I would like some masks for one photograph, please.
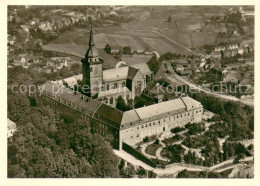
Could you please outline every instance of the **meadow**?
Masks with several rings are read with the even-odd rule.
[[[214,7],[184,7],[178,6],[174,7],[160,8],[157,10],[152,10],[152,8],[134,7],[130,7],[131,11],[125,12],[125,13],[135,17],[135,20],[128,23],[122,23],[121,25],[103,26],[94,27],[94,40],[98,49],[104,49],[105,45],[125,47],[128,46],[136,50],[144,50],[149,49],[153,51],[157,51],[160,55],[164,54],[168,52],[182,54],[190,54],[190,52],[182,47],[152,31],[158,32],[188,48],[193,48],[202,46],[206,44],[214,44],[216,41],[216,33],[201,32],[195,33],[188,30],[189,25],[200,23],[204,25],[205,15],[201,13],[211,12],[206,9],[214,10]],[[77,29],[79,28],[61,34],[58,38],[47,45],[43,46],[44,50],[49,50],[62,52],[80,56],[84,56],[85,53],[88,47],[89,33],[89,28],[83,29]],[[165,22],[169,16],[172,16],[172,22],[170,23]]]
[[[125,30],[121,26],[121,30],[115,25],[114,31],[110,26],[107,30],[106,27],[99,28],[95,28],[94,33],[94,37],[95,43],[97,48],[103,49],[107,43],[111,46],[117,46],[124,47],[128,46],[133,49],[140,50],[144,50],[148,48],[153,51],[154,50],[162,54],[167,52],[180,53],[189,53],[181,47],[176,45],[175,45],[164,38],[152,32],[146,32]],[[43,46],[43,49],[76,55],[83,56],[88,47],[89,37],[89,31],[81,29],[74,29],[76,30],[66,32],[62,34],[55,40],[48,44]]]

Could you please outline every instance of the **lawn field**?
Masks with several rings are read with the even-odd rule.
[[[191,47],[198,47],[202,46],[206,44],[210,45],[214,45],[216,43],[216,39],[217,33],[212,33],[201,32],[197,33],[193,33],[191,34],[192,38],[192,42],[193,46]]]
[[[164,39],[160,38],[154,38],[142,37],[143,40],[154,50],[160,53],[161,54],[163,54],[168,52],[172,52],[174,53],[178,51],[173,47],[164,41]]]
[[[139,44],[137,40],[136,41],[133,37],[126,35],[122,35],[110,34],[106,34],[106,35],[108,39],[108,43],[109,41],[110,46],[119,46],[123,47],[128,46],[132,49],[135,49],[144,50],[144,47]]]
[[[156,51],[162,54],[169,52],[182,53],[189,53],[181,47],[174,44],[157,34],[152,32],[146,32],[126,30],[119,29],[113,33],[114,28],[108,27],[108,32],[104,27],[100,28],[99,27],[94,29],[94,37],[95,43],[97,48],[103,49],[107,43],[111,46],[120,46],[122,47],[129,46],[133,49],[144,50],[148,48],[152,50]],[[74,29],[76,30],[66,32],[62,34],[55,40],[48,44],[43,46],[43,49],[52,51],[56,51],[64,53],[67,53],[80,56],[84,55],[88,47],[89,37],[89,31],[82,29]],[[119,28],[116,25],[115,28]]]
[[[188,29],[191,25],[195,25],[199,23],[203,26],[205,24],[204,21],[207,16],[218,15],[221,8],[223,7],[215,6],[206,6],[202,7],[198,6],[169,6],[165,7],[163,6],[155,8],[153,7],[146,7],[146,8],[133,6],[129,6],[124,13],[133,18],[131,22],[122,22],[117,25],[103,26],[98,26],[93,28],[95,44],[96,43],[96,48],[103,49],[107,43],[111,46],[118,46],[123,47],[128,46],[133,49],[142,50],[148,49],[156,51],[160,54],[164,54],[168,52],[183,54],[191,54],[185,47],[190,48],[198,47],[207,44],[214,44],[216,41],[216,34],[204,32],[195,33]],[[86,50],[87,50],[89,37],[89,28],[79,28],[60,34],[58,38],[42,48],[53,50],[66,51],[78,55],[84,55]],[[166,22],[169,16],[173,17],[171,22]],[[160,34],[164,35],[165,37],[161,36]],[[170,41],[171,38],[174,42]],[[156,32],[161,34],[154,33]]]
[[[190,52],[182,47],[171,41],[152,31],[155,30],[178,43],[186,47],[190,48],[214,43],[216,35],[211,33],[190,33],[185,31],[187,25],[196,23],[195,19],[200,22],[200,18],[195,18],[187,19],[187,15],[184,13],[182,18],[178,18],[178,22],[169,24],[165,23],[163,18],[159,16],[155,19],[148,18],[145,20],[133,21],[129,23],[123,23],[124,26],[117,25],[104,27],[96,27],[93,29],[94,33],[94,38],[97,48],[103,49],[107,43],[111,46],[118,46],[123,47],[128,46],[136,50],[142,50],[149,49],[157,52],[162,55],[168,52],[182,54],[189,54]],[[60,52],[80,56],[84,56],[85,53],[88,47],[89,37],[89,29],[80,29],[76,29],[60,34],[58,38],[48,44],[43,46],[43,49],[47,50]],[[167,10],[165,16],[171,13]]]

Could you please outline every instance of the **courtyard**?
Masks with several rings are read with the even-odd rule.
[[[216,136],[214,132],[220,132],[220,127],[225,127],[225,122],[220,120],[219,116],[209,111],[204,110],[201,123],[196,123],[192,124],[188,123],[184,128],[177,127],[172,129],[171,132],[165,132],[157,136],[153,136],[136,145],[135,148],[145,156],[154,162],[161,167],[165,167],[169,165],[176,164],[200,166],[208,167],[216,165],[220,163],[235,158],[231,155],[227,157],[223,157],[228,155],[225,154],[233,154],[228,151],[227,145],[229,145],[228,140],[229,136],[224,134]],[[248,142],[242,148],[248,147],[251,143],[252,141]],[[244,144],[245,143],[237,142],[240,144]],[[238,144],[235,141],[234,144]]]

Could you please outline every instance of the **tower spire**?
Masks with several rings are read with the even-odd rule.
[[[94,41],[93,32],[92,24],[91,23],[90,29],[89,44],[88,50],[87,51],[85,55],[87,58],[98,58],[98,52],[95,45]],[[98,61],[97,59],[96,61]]]
[[[94,46],[95,46],[93,35],[93,29],[92,31],[93,27],[92,29],[92,24],[91,22],[90,30],[90,34],[89,43],[89,47]]]
[[[102,86],[103,76],[102,65],[104,61],[103,60],[99,58],[98,50],[96,48],[93,37],[93,32],[92,23],[90,26],[89,45],[89,46],[86,52],[85,56],[86,57],[81,60],[82,64],[83,79],[83,83],[87,85],[88,85],[88,91],[89,89],[88,95],[93,96],[97,94],[100,90],[101,84]]]

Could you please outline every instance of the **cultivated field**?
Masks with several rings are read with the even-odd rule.
[[[179,46],[172,43],[153,32],[132,31],[130,30],[120,29],[112,33],[114,28],[108,27],[107,31],[105,27],[94,29],[95,33],[94,37],[95,43],[97,48],[103,49],[107,43],[111,46],[119,46],[123,47],[128,46],[134,49],[140,50],[144,50],[148,48],[151,50],[155,50],[161,54],[168,52],[183,53],[187,53],[189,52]],[[67,53],[75,55],[84,56],[88,46],[89,36],[89,31],[82,29],[75,29],[74,31],[70,31],[62,34],[55,40],[49,44],[42,47],[46,50],[57,51],[64,53]],[[119,28],[116,25],[115,28]]]
[[[216,41],[216,39],[217,33],[212,33],[201,32],[197,33],[192,33],[192,42],[193,46],[191,47],[198,47],[202,46],[206,44],[210,45],[214,45]]]
[[[164,54],[168,52],[184,54],[190,54],[190,52],[177,44],[151,31],[156,31],[178,43],[188,48],[191,48],[201,46],[205,44],[214,44],[216,39],[216,34],[214,33],[201,32],[197,33],[192,32],[187,28],[191,25],[199,23],[203,26],[204,15],[200,12],[210,12],[213,16],[215,11],[211,12],[206,9],[214,10],[214,7],[186,7],[178,6],[176,7],[169,7],[156,10],[153,10],[153,7],[148,7],[145,9],[138,7],[129,7],[132,15],[134,11],[135,20],[128,23],[123,23],[121,25],[94,27],[94,38],[97,48],[103,49],[107,43],[111,46],[118,46],[123,47],[128,46],[133,49],[140,50],[150,49],[156,51],[160,54]],[[76,29],[62,34],[54,41],[47,45],[43,46],[44,49],[62,52],[76,55],[83,56],[88,46],[89,34],[89,30],[87,29]],[[172,16],[172,22],[165,22],[168,18],[168,16]],[[125,13],[128,14],[127,10]]]
[[[177,53],[178,49],[171,46],[171,45],[164,41],[164,39],[160,38],[152,38],[142,37],[143,40],[154,50],[160,53],[161,54],[167,53],[168,52]]]
[[[72,43],[51,43],[47,45],[44,45],[42,46],[43,50],[52,51],[57,52],[64,53],[77,56],[79,57],[83,57],[85,55],[86,49],[84,47],[71,42]]]
[[[104,48],[106,44],[110,43],[109,42],[106,36],[107,35],[103,33],[99,33],[99,34],[94,35],[94,40],[97,48]]]
[[[137,40],[136,41],[133,37],[126,35],[122,35],[110,34],[106,34],[107,42],[108,42],[110,46],[119,46],[123,47],[128,46],[132,49],[135,49],[144,50],[144,47],[139,44]],[[102,44],[105,45],[104,40],[103,42],[101,41]],[[101,47],[101,48],[105,48],[103,47],[105,46]]]

